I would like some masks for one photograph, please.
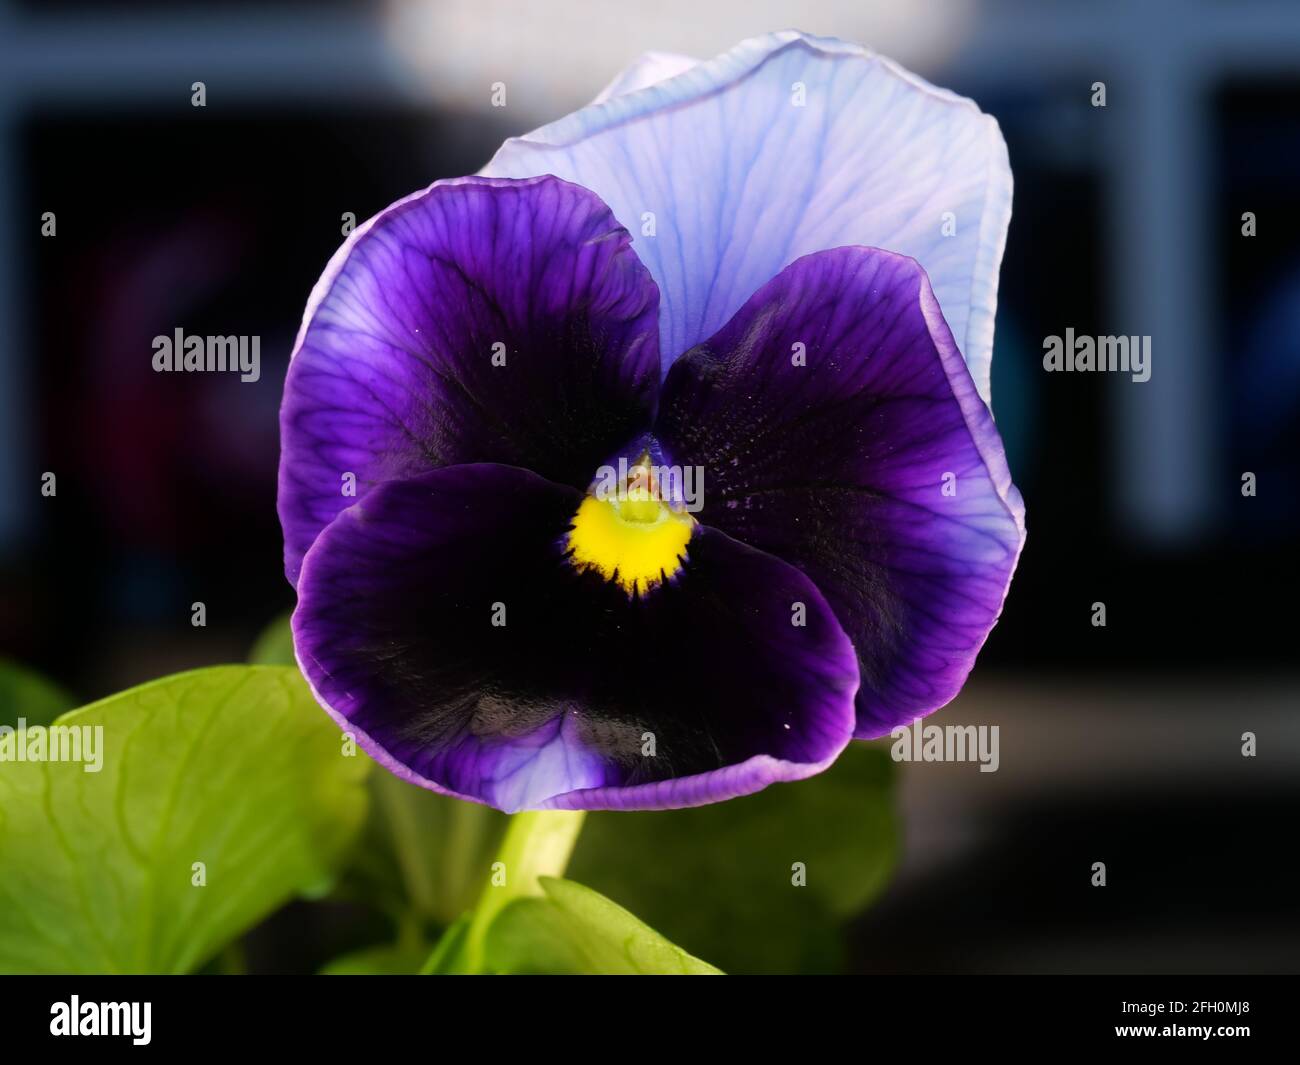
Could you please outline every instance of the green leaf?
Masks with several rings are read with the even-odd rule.
[[[343,955],[326,964],[320,971],[320,975],[409,975],[418,972],[429,951],[429,946],[421,941],[413,941],[408,944],[391,944],[368,948]]]
[[[420,975],[468,974],[470,971],[466,963],[466,946],[472,922],[473,914],[467,912],[449,927],[445,931],[427,959],[419,969]]]
[[[561,912],[545,898],[522,897],[511,901],[499,913],[488,930],[485,947],[488,971],[504,975],[577,975],[588,972],[588,964],[574,937],[569,932]]]
[[[367,760],[344,756],[339,730],[318,706],[295,668],[227,665],[168,677],[95,703],[60,718],[58,724],[101,730],[102,769],[92,774],[75,762],[0,762],[0,971],[31,973],[187,972],[195,970],[223,946],[296,894],[318,894],[328,886],[339,861],[365,817]]]
[[[446,927],[473,906],[486,879],[490,858],[505,830],[507,816],[488,807],[449,798],[406,782],[379,766],[368,777],[369,814],[339,886],[339,895],[376,906],[390,918],[397,929],[415,922],[427,930]],[[250,662],[295,666],[288,613],[268,624],[250,651]]]
[[[674,941],[734,972],[829,972],[843,967],[843,923],[864,908],[886,885],[898,852],[898,833],[892,802],[893,765],[886,750],[853,743],[825,774],[712,806],[670,811],[590,814],[567,874],[622,902]],[[795,863],[804,863],[806,887],[795,886]]]
[[[399,779],[377,765],[367,781],[371,798],[369,817],[350,857],[339,889],[342,896],[371,903],[389,915],[398,927],[413,919],[425,928],[446,927],[474,905],[488,876],[491,857],[504,832],[508,817],[495,809],[442,796]]]
[[[49,724],[59,715],[73,708],[76,702],[69,694],[47,679],[9,660],[0,659],[0,725],[15,727],[21,717],[28,726]]]
[[[493,876],[483,888],[474,907],[448,929],[421,970],[421,974],[482,974],[492,971],[488,963],[486,941],[489,930],[502,910],[515,900],[543,896],[542,877],[561,875],[566,868],[586,815],[581,811],[543,810],[522,812],[509,818],[507,828],[491,866]]]
[[[252,664],[297,666],[290,625],[291,614],[286,612],[267,625],[258,637],[249,653],[248,661]]]
[[[508,974],[536,973],[622,975],[655,974],[692,975],[718,974],[719,970],[682,950],[622,907],[589,888],[570,880],[542,877],[543,898],[527,897],[512,901],[500,911],[487,933],[487,968],[493,972]]]

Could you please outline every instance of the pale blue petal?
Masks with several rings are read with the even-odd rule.
[[[681,74],[699,63],[698,59],[673,53],[647,52],[639,57],[610,82],[592,102],[597,105],[618,96],[645,88]]]
[[[661,289],[661,353],[665,367],[684,351],[718,331],[758,288],[801,255],[844,245],[876,246],[914,257],[928,273],[940,306],[986,403],[999,268],[1010,214],[1012,183],[1006,149],[996,121],[965,99],[930,85],[886,59],[844,42],[786,31],[747,41],[721,57],[689,67],[674,77],[625,92],[617,80],[598,102],[532,133],[506,142],[483,173],[515,178],[550,173],[595,190],[633,235],[635,248]],[[627,85],[641,85],[653,72],[631,72]],[[646,235],[646,213],[654,214],[655,236]],[[795,106],[796,85],[804,86],[805,105]]]

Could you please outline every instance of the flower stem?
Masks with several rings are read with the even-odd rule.
[[[485,972],[486,934],[492,922],[505,906],[514,899],[542,894],[538,877],[563,875],[575,845],[585,817],[585,811],[544,810],[525,812],[513,815],[492,866],[488,882],[473,913],[466,938],[465,951],[469,969],[473,972]]]

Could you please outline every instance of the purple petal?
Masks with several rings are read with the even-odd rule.
[[[585,487],[599,462],[645,427],[652,415],[658,376],[657,290],[630,247],[628,236],[595,194],[552,177],[515,181],[473,178],[440,183],[398,202],[356,230],[335,255],[311,295],[285,383],[279,497],[288,577],[296,582],[302,557],[325,525],[379,483],[455,463],[486,461],[523,465],[557,481]]]
[[[674,577],[638,599],[564,558],[565,533],[582,495],[517,468],[474,463],[380,486],[324,529],[304,561],[293,625],[298,661],[322,704],[384,766],[422,786],[512,810],[550,806],[589,808],[662,808],[711,802],[818,772],[832,761],[851,737],[857,670],[853,649],[816,587],[794,567],[700,526],[690,541],[686,566]],[[791,624],[799,602],[807,624]]]
[[[870,248],[842,248],[801,258],[758,291],[720,332],[677,362],[665,382],[656,432],[672,462],[705,467],[701,521],[802,568],[825,595],[857,649],[862,680],[857,702],[858,736],[876,736],[948,702],[959,690],[1003,603],[1024,538],[1023,504],[1010,479],[1000,439],[939,310],[925,273],[914,260]]]
[[[758,287],[803,254],[849,244],[889,248],[919,259],[932,280],[940,304],[986,402],[999,271],[1011,209],[1012,177],[998,123],[968,100],[933,86],[884,58],[842,41],[786,31],[748,40],[718,58],[690,66],[666,81],[653,81],[659,71],[633,67],[625,84],[645,87],[625,93],[619,81],[591,106],[505,144],[482,172],[511,178],[549,172],[596,191],[634,235],[635,247],[661,289],[661,352],[665,365],[721,328]],[[653,213],[653,236],[642,224]]]

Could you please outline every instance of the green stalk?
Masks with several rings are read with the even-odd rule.
[[[465,941],[465,956],[469,972],[485,972],[485,947],[487,931],[494,919],[508,903],[518,898],[543,895],[538,879],[542,876],[561,877],[566,869],[585,817],[585,811],[544,810],[524,812],[512,816],[485,887],[471,918]]]

